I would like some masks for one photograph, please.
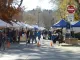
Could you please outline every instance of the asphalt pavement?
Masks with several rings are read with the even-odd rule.
[[[45,40],[41,39],[40,44],[41,42],[41,46],[39,47],[38,48],[37,44],[33,43],[35,44],[30,43],[32,44],[27,44],[27,46],[25,42],[21,42],[20,44],[14,43],[16,44],[11,44],[10,48],[6,48],[6,50],[2,51],[0,51],[0,60],[80,60],[80,49],[78,45],[78,47],[76,46],[63,46],[55,44],[52,45],[54,46],[50,46],[50,40]]]

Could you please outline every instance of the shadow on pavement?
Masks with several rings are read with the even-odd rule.
[[[60,46],[69,47],[80,47],[80,45],[76,44],[78,45],[75,44],[73,45],[62,45]]]
[[[26,60],[80,60],[80,53],[75,53],[71,51],[66,51],[56,48],[43,45],[41,47],[37,47],[37,45],[35,44],[27,44],[27,47],[26,44],[12,44],[10,48],[9,48],[4,51],[0,51],[0,58],[4,56],[2,55],[9,55],[13,56],[17,55],[19,57],[14,60],[21,60],[19,59]]]

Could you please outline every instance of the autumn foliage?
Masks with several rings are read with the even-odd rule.
[[[11,18],[16,14],[18,14],[21,10],[20,6],[21,6],[23,0],[20,0],[20,4],[17,4],[17,8],[15,5],[13,6],[14,1],[13,3],[14,0],[0,0],[0,19],[4,20],[4,21],[8,22],[13,19]],[[16,2],[18,1],[16,0],[15,0]]]

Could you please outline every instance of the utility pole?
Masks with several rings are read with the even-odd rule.
[[[39,14],[40,12],[38,10],[38,27],[39,25]]]
[[[54,18],[52,18],[51,23],[51,27],[54,23]]]
[[[38,13],[38,27],[39,25],[39,11]]]

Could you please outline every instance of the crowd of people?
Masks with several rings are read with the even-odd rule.
[[[15,42],[20,43],[21,39],[21,37],[22,37],[25,35],[26,40],[25,38],[26,43],[27,44],[32,42],[33,45],[34,41],[36,44],[38,40],[39,42],[42,35],[43,37],[43,39],[47,40],[45,39],[52,40],[54,44],[55,43],[57,42],[55,41],[59,41],[61,44],[63,41],[62,30],[53,30],[55,31],[43,30],[43,31],[36,29],[26,29],[28,28],[24,29],[23,28],[19,29],[16,29],[12,28],[14,29],[6,28],[7,29],[0,30],[0,49],[2,46],[4,50],[5,48],[5,44],[8,42],[13,43],[17,43]],[[37,37],[38,39],[39,40],[36,39]],[[23,39],[24,39],[24,38],[23,38]]]
[[[26,43],[28,43],[32,42],[33,44],[34,40],[36,44],[37,42],[36,38],[38,37],[38,40],[40,40],[42,32],[40,31],[42,30],[30,29],[25,28],[27,29],[20,28],[22,29],[17,29],[5,28],[7,29],[0,30],[0,49],[1,47],[5,48],[5,46],[6,42],[15,43],[20,43],[20,38],[24,36],[25,34],[26,41],[25,39]]]
[[[52,42],[55,43],[57,42],[55,41],[59,41],[59,43],[65,42],[63,40],[63,36],[62,29],[57,29],[52,31],[44,30],[43,33],[43,39],[46,39],[54,41]]]

